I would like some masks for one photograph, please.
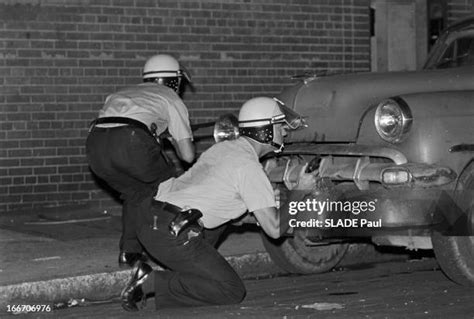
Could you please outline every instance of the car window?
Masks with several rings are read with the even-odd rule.
[[[474,37],[466,37],[462,38],[459,38],[452,42],[451,43],[444,52],[440,59],[435,68],[440,69],[457,67],[469,65],[474,65]]]

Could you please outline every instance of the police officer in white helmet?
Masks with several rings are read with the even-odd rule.
[[[159,183],[175,175],[174,167],[163,151],[159,138],[162,133],[167,132],[179,158],[188,163],[194,162],[195,153],[192,133],[189,120],[188,110],[179,95],[186,80],[190,83],[190,78],[174,57],[166,54],[159,54],[147,59],[143,71],[143,83],[122,89],[108,96],[98,118],[92,122],[86,144],[86,151],[89,164],[93,172],[119,193],[123,201],[122,220],[122,235],[120,241],[119,266],[133,266],[142,256],[143,250],[136,236],[136,220],[139,207],[143,201],[148,202],[154,194]]]
[[[138,237],[150,255],[166,267],[167,271],[153,271],[148,264],[141,262],[137,263],[132,272],[132,277],[121,293],[122,307],[128,311],[138,311],[137,302],[154,292],[156,308],[234,304],[242,301],[246,292],[243,282],[228,263],[213,246],[216,240],[207,238],[208,234],[214,232],[221,233],[228,223],[244,215],[247,211],[252,212],[265,233],[274,239],[280,237],[288,227],[288,214],[280,214],[276,207],[275,196],[272,186],[258,159],[270,152],[281,151],[286,130],[296,128],[303,125],[301,117],[289,110],[277,100],[266,97],[256,97],[244,103],[239,114],[239,137],[233,140],[225,140],[215,144],[203,153],[192,167],[185,174],[161,183],[150,211],[143,211],[138,220]],[[293,189],[298,191],[298,196],[310,192],[315,183],[315,175],[306,172],[303,167]],[[193,227],[186,228],[179,233],[177,226],[186,225],[179,216],[200,216],[201,229],[195,222]],[[290,201],[297,199],[290,196]]]

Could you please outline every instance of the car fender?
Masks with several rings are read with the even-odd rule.
[[[390,143],[382,140],[376,131],[374,119],[377,104],[372,105],[362,114],[357,138],[357,144],[377,145],[394,148],[404,154],[409,162],[445,165],[450,166],[455,172],[460,172],[473,157],[474,152],[468,147],[474,145],[474,90],[466,91],[434,92],[401,95],[397,97],[410,108],[413,120],[411,128],[404,140],[399,143]]]

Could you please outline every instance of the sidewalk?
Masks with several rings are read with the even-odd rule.
[[[83,207],[73,207],[71,208],[52,209],[34,213],[18,213],[4,214],[0,218],[0,303],[3,310],[6,304],[51,303],[75,298],[102,299],[117,296],[130,277],[130,271],[120,269],[117,264],[119,238],[121,225],[120,216],[104,212],[95,212]],[[272,263],[262,244],[259,233],[249,231],[242,233],[230,233],[218,249],[243,278],[263,276],[280,272],[278,268]]]
[[[52,304],[72,299],[80,299],[84,298],[92,300],[105,299],[118,296],[130,276],[130,270],[122,270],[117,266],[118,248],[121,225],[120,214],[94,211],[85,207],[63,207],[33,212],[12,212],[0,216],[0,309],[5,309],[6,305],[21,304]],[[233,227],[234,231],[228,234],[219,247],[219,251],[244,279],[270,276],[284,273],[272,261],[263,246],[258,230]],[[342,261],[344,266],[365,263],[408,259],[407,255],[393,254],[382,254],[369,247],[371,249],[356,250]]]

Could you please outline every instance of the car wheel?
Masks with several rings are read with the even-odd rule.
[[[433,248],[436,258],[442,270],[450,279],[459,284],[467,286],[474,286],[474,236],[444,236],[437,232],[432,235]],[[463,172],[459,179],[457,189],[454,198],[456,204],[471,216],[467,220],[474,221],[474,162],[472,162]]]
[[[343,258],[348,248],[348,244],[332,244],[313,246],[306,245],[305,240],[305,230],[294,230],[294,237],[281,238],[276,240],[269,237],[262,233],[262,239],[264,246],[275,264],[288,273],[303,274],[318,273],[327,272],[336,266]]]

